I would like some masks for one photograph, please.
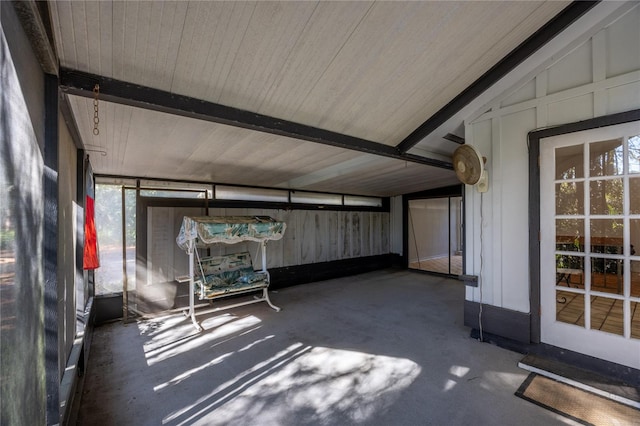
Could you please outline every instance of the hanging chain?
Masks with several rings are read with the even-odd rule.
[[[97,136],[98,134],[99,136],[99,130],[98,126],[99,122],[99,108],[98,104],[99,88],[99,84],[96,83],[93,89],[94,95],[94,102],[93,100],[94,108],[94,115],[93,122],[94,120],[93,134]]]

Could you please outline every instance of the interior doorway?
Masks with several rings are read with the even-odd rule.
[[[459,275],[463,273],[463,249],[462,196],[449,196],[439,198],[413,199],[408,201],[408,268],[450,275]]]

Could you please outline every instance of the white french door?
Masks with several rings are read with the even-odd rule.
[[[541,249],[540,255],[541,339],[546,343],[635,368],[640,368],[640,121],[544,138],[540,144],[540,205]]]

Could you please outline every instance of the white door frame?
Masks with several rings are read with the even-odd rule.
[[[555,148],[582,144],[586,146],[590,142],[607,140],[624,136],[640,134],[640,120],[636,122],[621,124],[540,138],[539,153],[540,181],[539,185],[540,203],[540,259],[539,263],[540,289],[540,336],[542,342],[635,368],[640,370],[640,339],[630,339],[630,315],[629,274],[625,274],[624,295],[612,297],[624,300],[624,332],[623,336],[590,329],[590,280],[588,267],[589,261],[585,261],[585,290],[580,292],[585,294],[585,327],[556,321],[556,282],[555,177]],[[629,228],[627,220],[624,230],[625,245],[629,240]],[[585,206],[589,201],[588,185],[585,180]],[[588,248],[589,244],[585,242],[585,260],[589,257]],[[585,238],[589,239],[589,227],[585,225]],[[625,250],[625,262],[629,265],[629,252]],[[585,150],[585,163],[589,160]],[[625,199],[627,207],[629,197]],[[589,168],[585,167],[585,175]]]

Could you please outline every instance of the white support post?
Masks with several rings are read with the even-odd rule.
[[[263,240],[261,243],[262,247],[262,254],[261,258],[262,262],[262,268],[261,272],[267,272],[266,250],[266,248],[267,241]]]
[[[189,270],[189,310],[185,312],[185,316],[190,316],[193,324],[198,331],[203,330],[197,322],[195,315],[195,303],[194,296],[195,292],[194,283],[194,260],[195,240],[189,240],[187,244],[188,244]]]

